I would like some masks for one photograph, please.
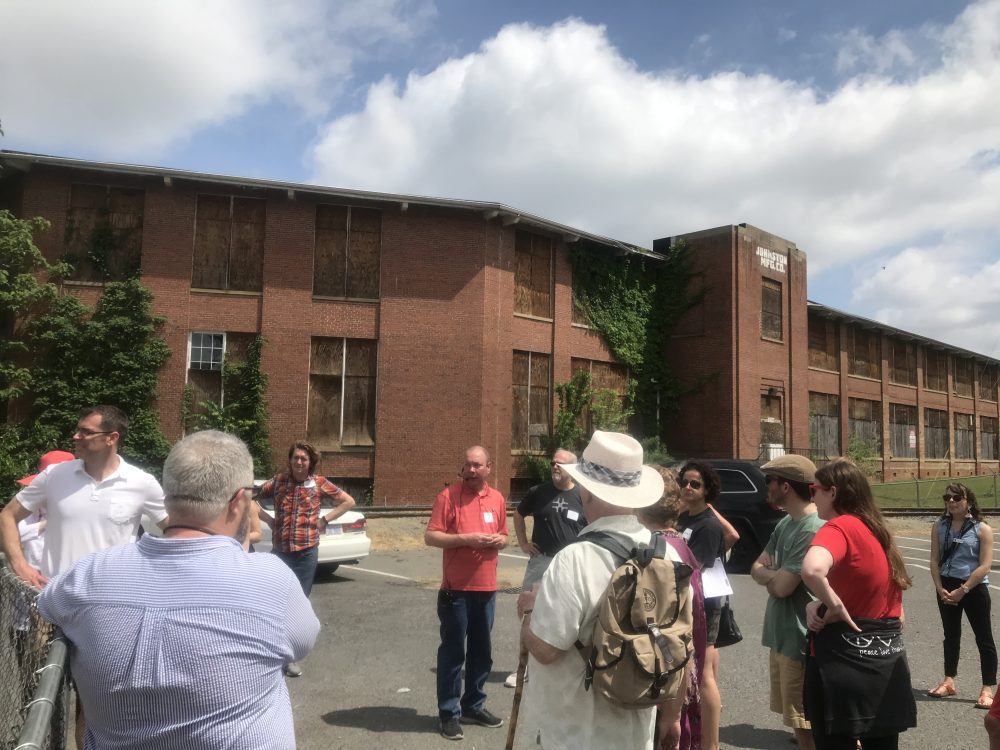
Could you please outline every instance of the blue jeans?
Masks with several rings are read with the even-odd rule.
[[[313,581],[317,567],[318,555],[318,545],[304,550],[291,552],[283,552],[272,549],[272,553],[279,557],[292,571],[297,578],[306,597],[310,595]]]
[[[460,716],[462,709],[481,710],[485,705],[486,697],[484,685],[492,669],[491,636],[495,607],[496,591],[455,591],[439,590],[437,602],[441,641],[437,656],[437,690],[439,717],[442,721]],[[463,662],[465,667],[465,693],[462,693],[462,670]]]

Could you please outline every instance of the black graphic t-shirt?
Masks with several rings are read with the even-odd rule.
[[[532,487],[516,509],[523,517],[534,516],[534,524],[531,541],[546,555],[553,555],[574,540],[587,523],[584,517],[579,491],[576,486],[568,490],[560,490],[549,482]]]

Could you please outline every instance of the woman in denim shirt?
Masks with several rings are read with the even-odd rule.
[[[964,611],[975,636],[980,656],[982,685],[976,708],[990,709],[993,699],[992,687],[996,684],[998,659],[991,626],[991,603],[988,574],[992,563],[993,549],[993,535],[991,527],[983,521],[973,492],[962,483],[949,484],[944,495],[945,511],[932,528],[930,572],[936,589],[944,633],[944,678],[939,685],[928,693],[932,698],[956,695],[954,678],[957,674],[961,637],[961,616]]]

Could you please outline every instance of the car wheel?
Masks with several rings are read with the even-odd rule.
[[[758,558],[762,550],[757,543],[746,524],[738,523],[733,525],[740,534],[740,538],[732,548],[725,564],[726,572],[733,574],[742,574],[749,573],[753,562]]]
[[[328,577],[334,574],[339,567],[341,563],[321,563],[318,567],[318,571],[320,575]]]

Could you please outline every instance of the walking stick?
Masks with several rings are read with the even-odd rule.
[[[515,736],[520,704],[523,691],[524,679],[528,658],[528,651],[526,646],[522,640],[520,647],[519,660],[517,670],[516,684],[509,724],[505,750],[512,750]]]

